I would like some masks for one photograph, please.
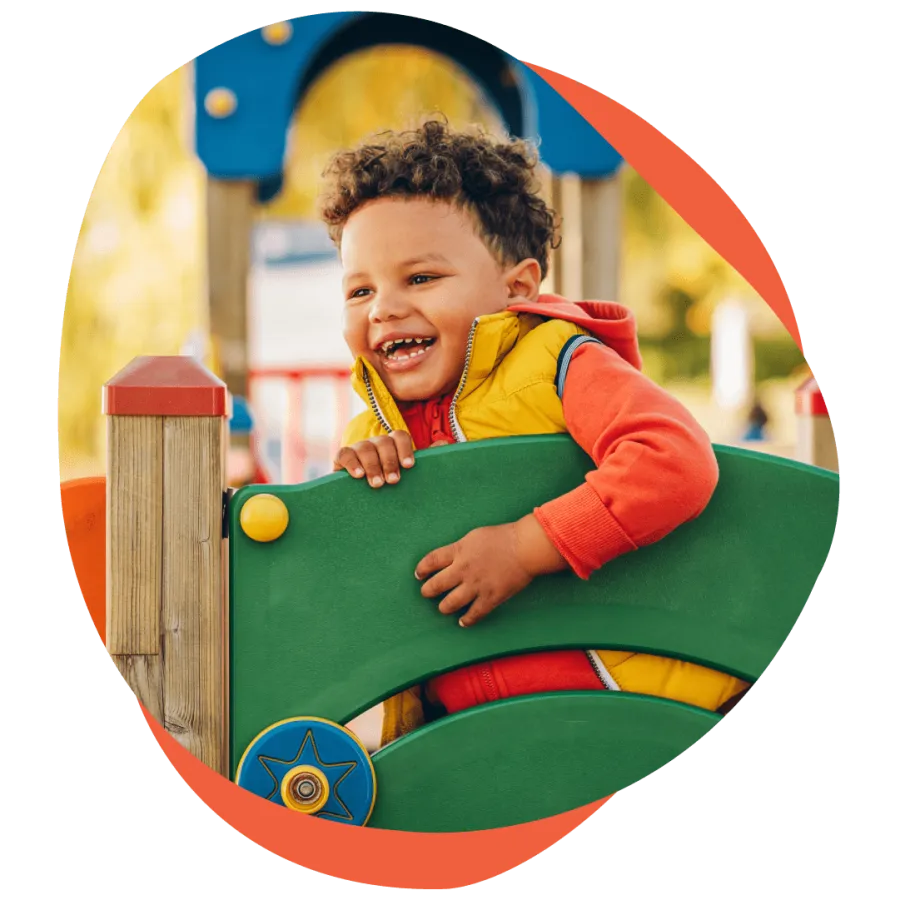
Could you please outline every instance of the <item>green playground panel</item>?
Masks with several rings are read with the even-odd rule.
[[[533,650],[570,647],[614,648],[676,656],[755,681],[775,654],[799,615],[829,551],[837,515],[838,477],[831,472],[753,452],[717,446],[721,481],[705,513],[658,543],[613,561],[585,582],[568,573],[541,578],[474,628],[464,631],[421,596],[413,572],[416,562],[433,548],[456,540],[474,527],[512,521],[543,502],[578,485],[593,463],[566,435],[500,439],[425,451],[398,484],[375,491],[341,473],[296,486],[252,486],[236,492],[230,503],[231,735],[232,769],[255,736],[270,724],[294,716],[317,716],[342,723],[402,688],[478,660]],[[255,493],[275,493],[287,506],[291,521],[281,539],[257,544],[241,532],[239,517],[242,504]],[[420,752],[401,748],[430,746],[433,739],[410,735],[375,756],[377,770],[405,754],[421,765]],[[508,750],[490,725],[497,703],[475,716],[494,759]],[[587,788],[559,795],[560,810],[600,797]],[[537,712],[545,730],[562,727],[554,703]],[[374,821],[390,816],[385,792],[380,786]],[[621,754],[604,762],[636,774]],[[451,727],[450,718],[429,728],[449,736]],[[667,751],[669,759],[688,746],[683,741]],[[446,818],[431,827],[447,831]]]
[[[379,795],[368,826],[407,831],[464,831],[508,826],[549,816],[613,794],[666,764],[710,730],[721,716],[665,699],[609,691],[536,694],[477,707],[432,723],[379,751],[373,756]]]

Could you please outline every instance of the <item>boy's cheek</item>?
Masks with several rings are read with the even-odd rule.
[[[367,329],[363,328],[345,328],[343,334],[344,340],[348,347],[354,357],[365,356],[368,352]]]
[[[368,317],[360,310],[345,306],[342,312],[342,332],[345,342],[354,354],[358,356],[364,350],[368,348]]]

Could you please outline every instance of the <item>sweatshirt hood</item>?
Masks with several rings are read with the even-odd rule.
[[[641,370],[642,362],[638,346],[636,322],[633,312],[621,304],[605,301],[588,301],[572,302],[554,294],[543,294],[535,301],[515,304],[508,307],[509,311],[569,321],[583,328],[637,369]]]

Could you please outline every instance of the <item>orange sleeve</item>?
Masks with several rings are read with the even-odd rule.
[[[584,578],[613,558],[658,540],[681,524],[699,515],[709,502],[718,480],[718,466],[707,434],[679,402],[607,347],[591,342],[576,349],[569,363],[563,387],[563,411],[570,435],[590,455],[597,467],[578,488],[537,508],[534,513],[550,539],[578,576]]]

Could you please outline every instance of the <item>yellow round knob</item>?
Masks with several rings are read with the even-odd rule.
[[[240,522],[243,532],[254,541],[263,542],[269,542],[278,539],[285,531],[289,522],[289,516],[287,508],[282,500],[271,494],[256,494],[248,499],[241,508],[240,517]]]
[[[288,21],[282,21],[265,26],[262,30],[262,35],[264,40],[271,45],[281,45],[287,42],[291,38],[293,29],[292,24]]]
[[[321,771],[314,766],[306,765],[300,765],[289,770],[282,780],[280,793],[285,806],[292,810],[308,814],[314,814],[324,807],[328,800],[330,791],[327,779]]]
[[[209,115],[214,118],[224,118],[233,114],[237,107],[237,98],[233,91],[227,88],[219,87],[211,90],[207,93],[204,99],[204,107]]]

